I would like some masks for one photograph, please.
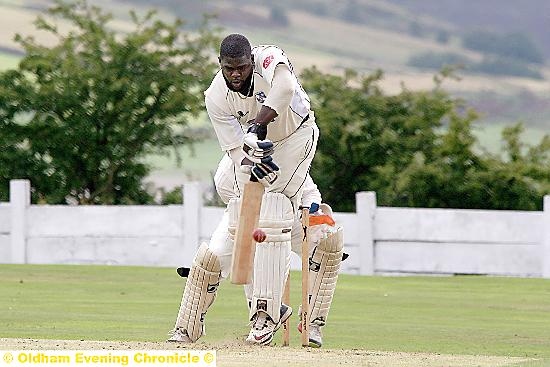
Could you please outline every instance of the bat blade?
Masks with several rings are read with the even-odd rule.
[[[264,190],[264,186],[258,182],[250,181],[245,184],[241,201],[239,218],[237,226],[233,251],[230,281],[234,284],[249,284],[252,279],[252,273],[255,250],[255,242],[252,235],[254,229],[258,227],[260,211]]]

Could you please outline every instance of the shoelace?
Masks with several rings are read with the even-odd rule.
[[[267,327],[268,316],[266,313],[262,312],[258,312],[256,319],[254,323],[254,328],[257,330],[262,330]]]
[[[170,336],[173,336],[178,332],[179,328],[175,328],[175,329],[168,331],[168,333],[166,333]]]
[[[175,336],[176,334],[181,335],[189,336],[187,334],[182,328],[178,327],[174,329],[169,331],[168,334],[170,336]]]
[[[254,326],[256,330],[260,330],[264,329],[267,325],[267,318],[264,316],[259,316],[256,321],[255,326]]]

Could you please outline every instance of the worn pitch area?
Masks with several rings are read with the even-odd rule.
[[[533,359],[511,357],[450,355],[423,353],[413,353],[378,351],[359,349],[346,350],[302,348],[298,346],[292,347],[268,346],[270,347],[253,346],[240,342],[227,342],[215,344],[208,344],[199,342],[191,346],[162,342],[155,343],[151,342],[94,341],[78,340],[11,339],[0,338],[0,350],[36,349],[43,350],[138,350],[168,349],[179,350],[187,349],[215,350],[217,354],[217,366],[242,366],[251,367],[260,366],[264,367],[275,366],[311,367],[347,366],[418,367],[434,367],[438,366],[457,367],[477,366],[482,367],[498,367],[520,365]]]

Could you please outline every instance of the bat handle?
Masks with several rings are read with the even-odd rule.
[[[267,125],[265,129],[260,129],[257,133],[258,139],[261,140],[265,140],[267,135]]]

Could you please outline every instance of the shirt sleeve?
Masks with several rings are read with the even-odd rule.
[[[288,108],[292,100],[294,93],[293,82],[292,75],[287,65],[281,64],[276,66],[272,83],[272,86],[263,105],[272,108],[279,116],[283,110]]]
[[[233,149],[242,145],[244,134],[241,126],[236,117],[226,112],[213,101],[207,97],[205,99],[206,109],[212,124],[222,151],[227,151]]]
[[[274,76],[277,65],[282,64],[287,65],[288,69],[292,72],[292,67],[289,60],[281,49],[277,47],[273,46],[258,46],[256,55],[256,59],[257,69],[265,80],[271,85],[273,81]]]
[[[322,204],[322,197],[320,192],[317,186],[314,182],[308,172],[303,188],[302,201],[302,205],[308,207],[313,203]]]

